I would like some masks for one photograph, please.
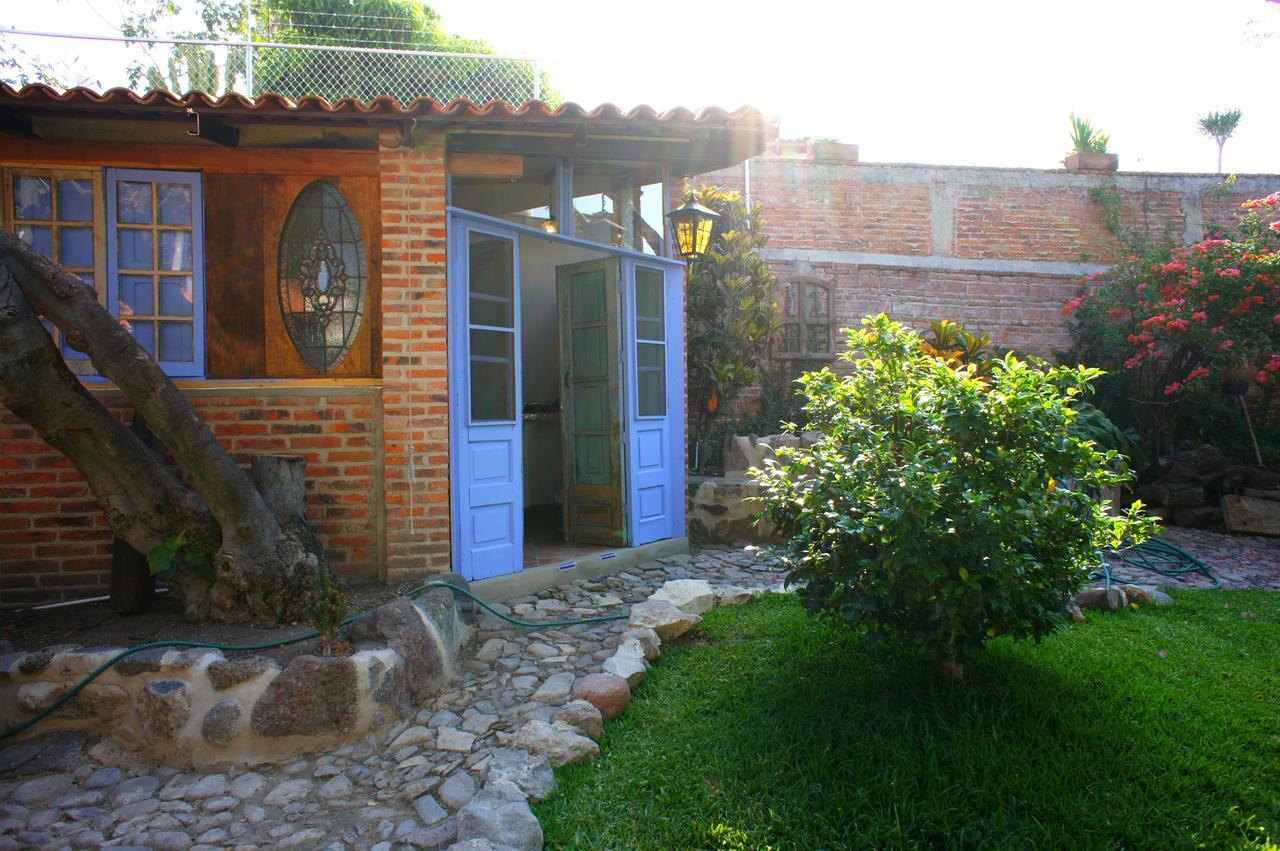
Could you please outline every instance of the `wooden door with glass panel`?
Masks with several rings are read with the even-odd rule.
[[[564,505],[565,538],[569,541],[607,545],[624,545],[626,537],[622,497],[617,275],[618,261],[607,259],[557,267],[557,284],[561,337],[562,401],[565,494]]]

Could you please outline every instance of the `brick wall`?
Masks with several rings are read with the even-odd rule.
[[[379,551],[376,523],[382,485],[379,473],[381,460],[380,391],[376,385],[335,387],[285,386],[243,387],[209,382],[199,386],[185,385],[183,391],[226,448],[246,467],[249,454],[284,453],[307,457],[307,511],[330,560],[343,575],[366,577],[378,573]],[[69,599],[100,593],[108,583],[111,539],[103,513],[78,472],[65,457],[42,441],[27,424],[0,408],[0,608]],[[94,393],[117,416],[127,423],[133,417],[128,403],[118,391],[98,388]]]
[[[449,571],[450,550],[446,288],[446,233],[444,137],[439,134],[418,140],[415,147],[398,147],[392,134],[384,138],[380,171],[382,202],[382,254],[383,393],[385,440],[385,469],[386,579],[393,583],[429,572]]]
[[[1069,342],[1059,308],[1078,293],[1080,277],[1102,269],[1121,247],[1107,228],[1105,211],[1090,195],[1097,189],[1114,190],[1126,222],[1145,228],[1150,235],[1188,241],[1202,239],[1208,224],[1228,222],[1240,213],[1240,201],[1280,189],[1280,175],[1242,175],[1232,187],[1215,175],[1125,173],[1079,174],[1053,170],[952,167],[857,162],[855,147],[783,142],[749,163],[751,200],[760,202],[770,242],[765,254],[780,280],[816,279],[833,286],[836,327],[856,325],[864,314],[882,312],[920,327],[932,319],[950,318],[991,334],[996,343],[1046,355]],[[744,168],[738,166],[699,179],[742,190]]]

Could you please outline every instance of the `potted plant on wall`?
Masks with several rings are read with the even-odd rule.
[[[1087,171],[1114,171],[1118,169],[1118,155],[1106,152],[1109,141],[1109,134],[1103,133],[1093,126],[1088,117],[1080,117],[1071,112],[1070,116],[1071,130],[1071,138],[1073,150],[1064,160],[1065,169],[1072,172]]]

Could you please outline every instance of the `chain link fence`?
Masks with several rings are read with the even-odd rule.
[[[550,84],[544,64],[534,59],[492,55],[283,43],[97,37],[0,29],[0,79],[15,84],[42,82],[61,89],[81,84],[103,90],[121,85],[140,91],[159,88],[181,94],[192,90],[218,95],[234,92],[252,96],[273,92],[294,99],[313,94],[331,101],[350,96],[364,102],[386,94],[405,104],[421,96],[444,102],[461,97],[479,103],[498,99],[518,104],[535,98],[558,106],[562,99]]]

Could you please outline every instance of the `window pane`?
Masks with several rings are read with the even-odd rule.
[[[192,326],[191,322],[160,322],[160,346],[159,359],[169,361],[190,362],[194,360]]]
[[[146,182],[117,181],[117,218],[120,223],[147,224],[152,223],[152,199],[151,184]]]
[[[192,278],[185,276],[165,276],[160,278],[160,314],[168,316],[191,316],[193,312]]]
[[[813,354],[826,354],[830,352],[829,325],[823,324],[807,326],[807,341],[806,352]]]
[[[526,225],[540,226],[555,219],[555,191],[558,162],[553,158],[527,156],[522,158],[522,176],[469,177],[455,176],[452,181],[452,205]]]
[[[26,242],[40,254],[49,259],[53,259],[52,230],[46,226],[19,226],[16,231],[19,238]]]
[[[13,181],[14,203],[14,217],[18,219],[52,221],[52,197],[49,179],[44,177],[24,176],[16,176]]]
[[[471,295],[471,323],[501,327],[514,327],[513,304],[514,279],[513,274],[513,245],[512,240],[472,233],[469,239],[469,287]]]
[[[170,270],[190,270],[192,266],[192,240],[191,233],[186,231],[160,231],[159,236],[159,269]]]
[[[660,416],[665,414],[665,344],[639,343],[637,347],[638,368],[637,372],[638,412],[640,416]]]
[[[797,314],[797,284],[786,284],[784,287],[782,309],[783,314],[788,317],[795,317]]]
[[[122,324],[126,324],[137,341],[141,346],[154,356],[155,352],[154,323],[149,321],[137,322],[130,322],[126,323],[122,316]]]
[[[121,275],[119,281],[119,313],[122,318],[131,315],[154,315],[154,304],[153,279],[149,276],[135,276]]]
[[[661,254],[663,231],[662,209],[663,205],[660,173],[652,167],[638,168],[576,161],[573,165],[572,181],[574,234],[585,239],[653,254]]]
[[[62,221],[93,221],[93,182],[88,179],[61,179],[57,181],[58,209],[58,219]]]
[[[647,340],[666,340],[663,325],[664,310],[663,299],[663,273],[651,269],[637,268],[635,274],[636,298],[636,334],[638,339]]]
[[[781,331],[781,348],[783,352],[792,353],[797,353],[801,351],[800,344],[800,328],[799,324],[790,323],[782,325]]]
[[[128,229],[120,229],[117,234],[118,242],[118,266],[122,269],[154,269],[153,240],[153,235],[150,230]]]
[[[472,330],[470,334],[471,349],[470,358],[470,369],[471,415],[472,421],[509,421],[514,419],[514,367],[512,354],[514,334],[506,331]]]
[[[64,227],[59,230],[59,252],[61,265],[71,267],[92,267],[94,262],[93,255],[93,231],[88,228],[74,228]]]
[[[809,309],[808,317],[812,319],[825,319],[829,314],[829,296],[825,287],[811,283],[805,286],[808,299]]]
[[[191,212],[191,187],[184,184],[157,184],[157,193],[159,223],[167,225],[191,225],[192,221]]]

